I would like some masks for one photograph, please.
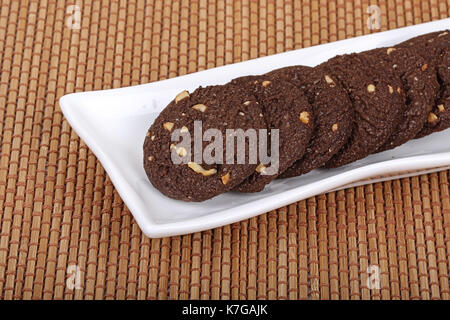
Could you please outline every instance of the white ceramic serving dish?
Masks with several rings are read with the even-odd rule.
[[[373,155],[352,164],[333,170],[318,169],[304,176],[274,181],[262,192],[254,194],[227,193],[201,203],[188,203],[167,198],[154,188],[148,180],[142,166],[142,145],[147,130],[161,110],[181,91],[186,89],[190,91],[201,85],[223,84],[238,76],[264,73],[276,68],[297,64],[314,66],[338,54],[363,51],[377,47],[389,46],[418,35],[450,27],[450,18],[432,22],[325,44],[225,66],[153,83],[117,89],[69,94],[62,97],[60,103],[64,115],[74,129],[100,160],[122,198],[145,234],[150,237],[162,237],[190,233],[221,226],[246,219],[308,197],[349,186],[407,176],[424,172],[430,172],[450,167],[450,130],[412,141],[393,150]]]

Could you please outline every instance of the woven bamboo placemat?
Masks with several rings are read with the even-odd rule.
[[[0,130],[1,134],[0,177],[0,299],[136,299],[267,299],[414,299],[449,298],[450,226],[449,170],[343,190],[311,198],[239,223],[191,235],[160,239],[149,239],[143,235],[96,158],[65,121],[58,105],[58,98],[67,93],[141,84],[257,57],[360,35],[448,17],[450,13],[450,3],[445,0],[411,1],[252,1],[78,1],[3,1],[0,10]],[[368,30],[369,5],[377,5],[380,13],[381,30]]]

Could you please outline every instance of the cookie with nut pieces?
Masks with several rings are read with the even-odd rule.
[[[292,66],[271,71],[268,75],[286,80],[295,85],[306,93],[309,102],[312,106],[315,119],[315,127],[309,144],[304,155],[280,175],[279,178],[284,178],[296,176],[307,173],[312,170],[323,166],[346,142],[349,137],[353,127],[353,110],[352,105],[347,93],[342,86],[339,80],[322,68],[317,67],[313,68],[305,66]]]
[[[268,130],[275,129],[279,129],[279,158],[278,169],[275,174],[268,174],[264,172],[267,164],[262,163],[253,174],[246,179],[241,184],[234,188],[235,191],[244,192],[257,192],[263,190],[265,186],[288,168],[297,160],[302,157],[309,143],[314,127],[314,116],[310,105],[304,92],[291,83],[284,80],[267,75],[262,76],[250,76],[234,79],[231,83],[244,87],[255,96],[261,108]],[[268,139],[269,149],[271,139]]]
[[[405,143],[416,136],[423,128],[434,105],[435,99],[439,91],[439,84],[436,77],[436,73],[433,69],[429,67],[427,61],[423,58],[415,51],[409,48],[395,47],[379,48],[367,52],[367,54],[371,54],[383,59],[391,66],[393,71],[399,76],[402,81],[406,97],[406,108],[403,117],[395,131],[386,142],[378,151],[383,151],[392,149]],[[392,86],[389,90],[395,90]]]
[[[221,86],[215,86],[201,87],[190,93],[186,91],[179,93],[176,97],[160,114],[155,120],[148,132],[144,142],[144,168],[153,186],[167,196],[171,198],[187,201],[203,201],[209,199],[233,188],[255,171],[258,162],[250,163],[249,159],[248,146],[244,151],[245,160],[243,164],[237,164],[238,154],[234,143],[234,163],[230,163],[227,158],[226,129],[263,129],[267,127],[263,119],[260,115],[262,111],[253,95],[247,90],[231,84]],[[209,141],[202,135],[209,129],[214,129],[221,132],[223,149],[222,160],[208,164],[204,156],[208,145],[215,141],[214,137]],[[194,129],[195,121],[201,121],[200,143],[196,146],[193,141],[198,142],[199,135],[195,136]],[[190,147],[181,147],[184,135],[191,137]],[[175,142],[172,136],[176,129],[179,136]],[[173,156],[178,156],[181,163],[173,162]],[[195,161],[195,154],[200,155],[200,161]],[[216,150],[210,153],[214,158]]]
[[[441,131],[450,127],[450,30],[443,30],[418,36],[398,44],[396,47],[406,47],[415,51],[426,60],[430,68],[436,72],[437,77],[440,87],[439,92],[435,100],[434,107],[427,117],[427,121],[422,129],[416,137],[419,138],[435,132]]]
[[[268,183],[277,177],[288,177],[300,175],[321,166],[332,168],[341,166],[365,157],[373,153],[391,149],[406,142],[410,139],[424,136],[450,127],[450,35],[448,29],[416,37],[393,47],[376,49],[356,54],[337,56],[316,67],[295,66],[275,70],[265,75],[241,77],[223,86],[200,87],[192,93],[181,91],[156,119],[147,134],[144,144],[144,168],[152,184],[166,196],[186,201],[203,201],[227,191],[254,192],[263,190]],[[245,135],[238,147],[233,140],[232,146],[227,145],[228,129],[257,129],[279,129],[279,146],[278,171],[267,174],[274,163],[263,163],[259,153],[250,157],[250,139]],[[219,134],[222,147],[211,154],[208,162],[205,158],[205,152],[217,138],[202,134],[214,128]],[[200,138],[183,145],[185,135],[195,139],[197,121],[201,123]],[[269,153],[271,140],[270,135],[267,141]],[[233,154],[231,163],[228,154],[231,149]],[[216,155],[220,155],[221,162],[216,160]],[[174,163],[174,157],[180,161]]]
[[[354,117],[354,124],[351,135],[344,146],[327,162],[326,167],[338,167],[363,158],[378,150],[388,140],[400,123],[406,106],[401,81],[399,77],[395,75],[390,66],[384,60],[373,55],[363,54],[348,54],[334,57],[320,66],[339,79],[348,94],[353,105]]]

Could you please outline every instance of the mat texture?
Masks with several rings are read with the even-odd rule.
[[[0,10],[0,140],[0,299],[282,299],[449,299],[450,235],[449,171],[357,187],[311,198],[243,222],[191,235],[160,239],[149,239],[143,235],[97,159],[71,128],[60,111],[57,99],[67,93],[141,84],[284,51],[448,17],[450,6],[447,0],[405,1],[252,1],[78,1],[79,12],[74,1],[3,1]],[[378,5],[381,29],[368,30],[369,5]]]

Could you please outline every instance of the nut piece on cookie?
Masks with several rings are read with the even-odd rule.
[[[176,147],[175,145],[175,150],[178,156],[182,158],[186,156],[187,154],[187,150],[183,147]]]
[[[437,121],[438,119],[438,117],[432,112],[431,112],[428,117],[428,121],[429,123],[433,123]]]
[[[188,162],[188,167],[192,169],[195,172],[203,175],[204,176],[209,176],[214,174],[217,173],[217,170],[213,168],[208,170],[206,170],[200,165],[194,162]]]
[[[376,92],[375,91],[376,89],[375,85],[371,84],[370,83],[367,87],[367,91],[370,93]]]
[[[205,112],[207,108],[207,106],[203,104],[197,104],[193,106],[192,105],[192,109],[202,112]]]
[[[222,182],[225,186],[227,184],[230,178],[230,173],[227,173],[221,177]]]
[[[386,51],[387,55],[388,55],[397,49],[394,48],[392,47],[388,48]]]
[[[332,131],[335,132],[338,130],[338,124],[336,123],[332,125]]]
[[[310,119],[310,114],[308,112],[304,111],[305,112],[301,112],[299,118],[302,123],[307,124],[309,123]]]
[[[174,124],[175,123],[169,122],[165,122],[163,125],[164,129],[168,130],[169,132],[172,131]]]
[[[188,91],[185,90],[185,91],[180,92],[175,98],[175,103],[177,103],[182,100],[189,97],[189,95]]]
[[[266,168],[261,162],[256,168],[255,171],[259,173],[264,173]]]
[[[325,75],[325,80],[330,86],[331,87],[335,87],[336,85],[332,78],[328,75]]]

